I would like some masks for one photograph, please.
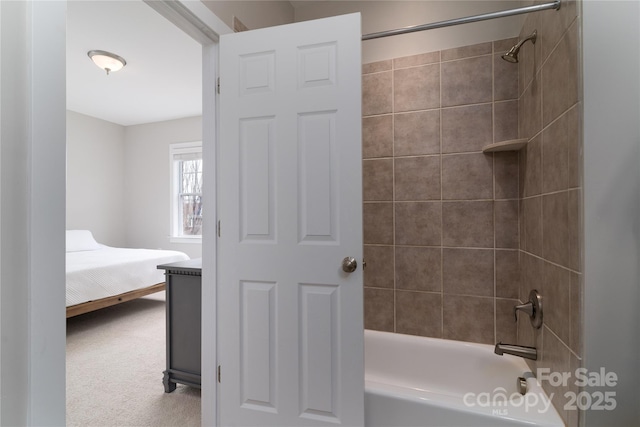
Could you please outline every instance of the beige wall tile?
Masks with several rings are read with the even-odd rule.
[[[527,197],[541,194],[542,190],[542,136],[540,135],[529,141],[524,149],[520,150],[520,180],[521,186],[520,193],[522,197]]]
[[[542,350],[541,360],[536,365],[560,372],[568,372],[570,363],[572,369],[580,365],[579,359],[573,357],[569,349],[579,353],[582,345],[582,302],[581,275],[568,269],[579,271],[581,262],[581,205],[580,198],[582,150],[579,118],[581,113],[579,101],[578,29],[580,25],[575,0],[564,1],[560,11],[545,11],[536,15],[539,37],[534,60],[525,65],[522,60],[520,68],[520,81],[526,88],[528,76],[539,70],[532,84],[538,83],[541,91],[542,143],[541,155],[542,229],[542,259],[523,254],[523,279],[527,276],[527,285],[520,288],[539,286],[545,299],[545,325],[536,343]],[[578,411],[564,411],[564,394],[571,387],[552,387],[547,382],[543,386],[547,392],[555,394],[552,402],[568,425],[577,427],[579,420]],[[523,118],[523,106],[534,102],[523,97],[520,102],[520,132],[538,131],[537,126]],[[528,173],[522,166],[529,167],[529,158],[521,162],[521,179]],[[543,283],[536,284],[535,274],[540,274],[542,262]],[[533,20],[529,16],[525,24],[526,30],[530,30]],[[522,209],[523,221],[527,222],[527,211]],[[518,335],[526,336],[527,332],[519,328]],[[569,187],[577,190],[566,191]],[[530,241],[525,237],[525,245]],[[526,190],[531,191],[535,185]]]
[[[570,311],[571,303],[570,298],[571,290],[570,271],[547,262],[545,262],[543,271],[544,289],[544,322],[548,328],[552,330],[563,342],[568,343],[570,338],[570,332],[571,316]]]
[[[542,87],[539,75],[536,75],[533,81],[525,90],[519,101],[519,134],[521,138],[531,139],[541,131],[542,127]]]
[[[569,263],[569,240],[568,207],[568,192],[564,192],[551,194],[543,196],[542,203],[543,207],[542,211],[543,215],[542,223],[543,227],[543,257],[548,260],[566,267]]]
[[[534,197],[523,200],[521,217],[522,215],[523,229],[524,234],[522,237],[524,240],[524,248],[526,251],[536,255],[542,256],[543,252],[543,234],[542,211],[542,198],[539,196]]]
[[[447,294],[468,295],[494,297],[494,251],[491,249],[459,249],[443,248],[443,293]]]
[[[442,109],[442,153],[480,152],[484,146],[493,142],[493,137],[492,104],[485,104],[481,105],[476,105]]]
[[[582,271],[582,210],[583,206],[582,201],[582,191],[578,189],[576,190],[570,190],[568,193],[568,226],[569,254],[568,267],[573,270],[578,272]]]
[[[395,253],[395,271],[396,289],[438,292],[442,292],[442,250],[439,248],[411,247],[397,246]]]
[[[390,332],[394,332],[394,291],[392,290],[369,288],[364,288],[364,327],[367,329],[377,330]]]
[[[578,410],[567,410],[567,427],[578,427],[582,425],[582,419],[585,412]],[[577,369],[583,367],[582,360],[574,355],[575,354],[570,354],[570,372],[575,373]],[[577,395],[584,389],[578,386],[575,381],[571,381],[569,385],[570,390]]]
[[[517,324],[514,317],[514,307],[520,303],[518,300],[512,299],[506,299],[496,298],[496,343],[499,342],[511,344],[517,343]]]
[[[568,144],[569,140],[568,133],[568,114],[564,114],[543,131],[542,136],[542,161],[543,183],[543,192],[546,193],[568,189]]]
[[[524,199],[519,199],[519,235],[520,237],[519,248],[522,252],[526,250],[525,239],[525,234],[524,213],[525,209],[524,208]]]
[[[513,342],[519,330],[511,319],[514,302],[524,286],[520,284],[525,274],[519,270],[519,240],[524,240],[524,224],[518,217],[520,195],[525,191],[538,195],[542,193],[542,134],[530,146],[531,155],[527,158],[527,151],[480,154],[482,147],[496,141],[517,138],[523,126],[542,129],[541,94],[539,89],[531,88],[533,110],[538,112],[538,122],[527,123],[517,116],[522,107],[518,99],[518,67],[502,61],[498,56],[518,41],[513,39],[367,64],[363,68],[363,158],[365,258],[368,264],[365,274],[365,326],[384,330],[493,344],[497,338]],[[529,282],[540,280],[540,269],[534,274],[532,270],[539,258],[529,256],[535,261],[530,261]],[[389,203],[389,164],[393,159],[393,203]],[[531,338],[542,346],[542,333],[531,332]],[[539,197],[538,222],[542,231],[542,205]],[[542,252],[542,234],[538,243]],[[495,246],[512,248],[495,250]]]
[[[571,271],[570,284],[571,288],[570,293],[570,334],[569,345],[572,351],[581,357],[583,353],[583,297],[584,293],[583,288],[583,275]]]
[[[544,298],[544,284],[542,278],[544,261],[525,252],[521,252],[521,260],[520,301],[524,302],[529,300],[529,293],[532,289],[536,289]],[[518,344],[534,347],[538,348],[538,359],[541,359],[543,350],[542,345],[543,343],[542,338],[544,327],[536,329],[532,326],[530,318],[527,316],[518,315],[517,327],[518,329]],[[527,361],[527,364],[533,369],[537,368],[539,362]]]
[[[519,95],[518,88],[518,64],[510,63],[502,59],[501,55],[507,52],[511,47],[517,43],[516,41],[504,50],[499,51],[499,53],[493,56],[494,68],[494,101],[511,100],[517,100]]]
[[[493,158],[491,154],[476,153],[468,154],[442,155],[442,198],[446,200],[468,200],[489,199],[493,199]]]
[[[494,205],[495,213],[495,248],[501,248],[518,249],[519,245],[519,204],[517,200],[509,200],[505,201],[495,201]]]
[[[444,50],[441,53],[441,61],[446,61],[460,59],[477,56],[484,55],[492,53],[492,42],[488,42]]]
[[[362,107],[362,112],[363,116],[367,116],[391,113],[393,108],[392,101],[392,71],[362,75],[362,94],[363,98]]]
[[[519,195],[519,156],[518,152],[509,151],[497,152],[493,154],[494,158],[494,173],[495,199],[517,199]]]
[[[394,160],[395,200],[402,201],[441,200],[440,167],[440,156],[427,156],[425,157],[417,157],[397,158]]]
[[[493,41],[493,51],[497,54],[501,54],[506,52],[519,41],[518,37],[511,38],[500,40]],[[517,82],[517,76],[516,79]]]
[[[496,102],[494,105],[494,142],[498,142],[516,139],[518,139],[519,132],[518,127],[518,100],[509,100],[511,101]]]
[[[441,202],[394,202],[395,210],[395,241],[396,245],[440,246],[442,239],[442,209]]]
[[[524,302],[528,301],[530,291],[535,289],[544,297],[545,293],[543,275],[544,261],[540,258],[533,256],[529,253],[521,252],[521,270],[520,291],[520,295],[519,299]]]
[[[538,361],[533,361],[527,360],[527,364],[534,370],[540,365],[543,353],[543,335],[544,325],[541,329],[536,329],[532,326],[528,317],[519,315],[518,321],[516,322],[516,326],[518,333],[518,344],[521,345],[535,347],[538,352]]]
[[[440,107],[440,68],[439,64],[435,64],[397,70],[394,71],[394,111],[399,112],[432,109]]]
[[[501,298],[517,299],[519,296],[520,269],[519,258],[519,254],[517,250],[496,250],[495,253],[495,289],[496,297]]]
[[[367,117],[363,118],[363,158],[366,159],[370,158],[387,157],[393,156],[393,115],[384,115],[382,116]]]
[[[406,291],[396,291],[397,304],[396,315],[396,332],[400,333],[441,338],[442,336],[442,296],[438,293],[429,293]]]
[[[363,210],[363,239],[365,244],[384,244],[388,245],[393,244],[393,203],[364,203]]]
[[[551,10],[543,12],[540,18],[540,27],[538,32],[539,42],[541,47],[543,61],[547,59],[569,26],[577,16],[576,1],[568,1],[564,0],[559,10]]]
[[[519,54],[519,61],[518,65],[519,71],[519,94],[522,94],[527,87],[531,84],[533,78],[539,70],[542,64],[541,51],[541,43],[537,42],[533,44],[528,40],[521,48]],[[540,28],[540,13],[533,13],[526,16],[525,22],[519,36],[519,41],[527,37],[535,30]]]
[[[448,339],[494,344],[495,335],[494,332],[494,298],[450,295],[443,295],[443,323],[444,327],[443,338]]]
[[[393,159],[377,159],[375,160],[363,160],[363,201],[393,201]]]
[[[568,149],[569,187],[572,188],[580,187],[582,182],[582,165],[583,161],[582,156],[582,149],[581,126],[580,120],[581,108],[581,104],[580,103],[570,109],[567,114],[568,126]]]
[[[577,72],[578,66],[577,35],[577,24],[574,22],[551,54],[543,66],[542,71],[543,116],[544,127],[553,121],[578,101],[578,85]]]
[[[570,351],[556,336],[547,329],[543,333],[543,350],[542,359],[540,363],[541,367],[549,368],[551,372],[570,373]],[[543,388],[549,396],[553,396],[551,400],[560,415],[566,423],[568,419],[568,415],[564,407],[567,401],[564,395],[570,390],[568,382],[566,386],[552,387],[549,381],[541,381]]]
[[[394,246],[380,246],[364,245],[364,258],[367,264],[364,270],[364,287],[389,288],[394,289]]]
[[[397,58],[393,58],[393,65],[394,69],[404,68],[417,66],[435,63],[440,62],[440,51],[435,51],[437,52],[432,52],[409,56]]]
[[[363,64],[362,69],[362,74],[369,74],[384,71],[388,71],[392,69],[392,60],[386,60],[365,64]]]
[[[442,63],[442,107],[491,102],[493,97],[492,60],[492,55],[477,57]]]
[[[443,202],[442,213],[443,245],[451,247],[470,247],[493,248],[494,244],[493,205],[493,201],[471,201],[467,202]]]
[[[393,129],[394,135],[394,156],[402,156],[436,154],[440,154],[440,110],[425,111],[396,114],[394,116],[394,125]]]

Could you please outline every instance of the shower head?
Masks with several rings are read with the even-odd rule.
[[[537,38],[537,30],[534,30],[532,34],[522,40],[514,46],[506,53],[501,56],[505,61],[512,63],[517,63],[519,62],[518,58],[518,54],[521,47],[526,41],[531,40],[534,45]]]
[[[506,53],[501,56],[503,60],[504,60],[511,63],[517,63],[519,62],[518,57],[518,50],[520,49],[516,49],[514,45],[507,53]]]

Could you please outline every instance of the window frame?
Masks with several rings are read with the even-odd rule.
[[[170,180],[170,210],[169,241],[172,243],[202,243],[202,234],[198,235],[185,235],[179,234],[182,229],[182,223],[180,213],[181,204],[179,199],[180,193],[181,172],[178,163],[175,159],[176,155],[198,153],[202,156],[202,141],[193,141],[191,142],[171,143],[169,146]],[[203,198],[203,192],[199,196]]]

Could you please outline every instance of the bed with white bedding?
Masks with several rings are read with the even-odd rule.
[[[109,247],[96,242],[88,230],[67,230],[66,276],[66,295],[67,317],[71,317],[140,297],[155,292],[164,290],[164,272],[157,269],[157,265],[190,259],[187,255],[179,251],[119,248]]]

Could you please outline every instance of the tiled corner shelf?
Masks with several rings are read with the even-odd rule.
[[[484,146],[482,150],[484,153],[504,151],[516,151],[522,148],[527,144],[528,140],[526,139],[516,139],[512,140],[508,140],[494,143]]]

